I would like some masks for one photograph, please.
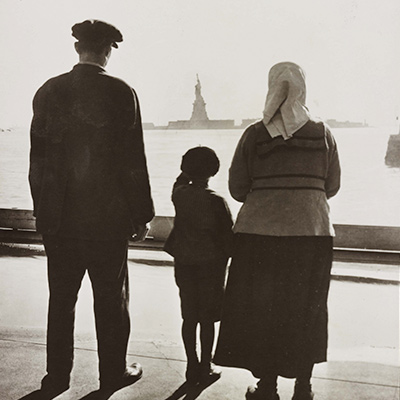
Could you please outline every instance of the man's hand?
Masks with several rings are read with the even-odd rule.
[[[135,228],[136,233],[133,235],[131,240],[135,242],[139,242],[145,240],[146,236],[149,231],[149,225],[147,224],[143,225],[136,225]]]

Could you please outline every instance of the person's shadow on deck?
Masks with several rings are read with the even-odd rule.
[[[197,385],[191,385],[185,382],[172,394],[165,400],[177,400],[183,398],[182,400],[194,400],[208,387],[215,383],[220,377],[221,376],[211,379],[206,383],[202,383]],[[102,390],[97,390],[87,394],[78,400],[108,400],[117,390],[110,391]],[[46,400],[51,399],[48,397],[43,397],[43,393],[39,390],[36,390],[17,400]]]
[[[182,400],[193,400],[197,398],[206,388],[210,386],[218,380],[221,377],[219,376],[209,380],[207,383],[201,383],[197,385],[191,385],[185,382],[172,394],[165,400],[177,400],[183,398]]]
[[[115,391],[96,390],[96,391],[91,392],[80,399],[81,400],[106,400],[110,398],[115,392]],[[36,390],[17,400],[49,400],[58,396],[50,397],[44,396],[41,390]]]
[[[24,396],[17,400],[40,400],[41,398],[41,392],[40,390],[36,390]]]
[[[117,390],[97,390],[89,393],[83,397],[78,400],[106,400],[110,398],[116,391],[121,390],[119,389]]]

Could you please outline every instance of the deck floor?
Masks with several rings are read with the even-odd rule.
[[[392,282],[399,281],[399,268],[394,266],[335,263],[329,301],[329,362],[315,366],[313,381],[315,400],[396,400],[400,399],[399,378],[399,285]],[[202,391],[195,393],[173,393],[184,383],[185,359],[180,334],[181,321],[178,294],[168,256],[158,252],[132,250],[129,263],[131,290],[131,301],[130,306],[132,326],[127,362],[140,362],[144,369],[143,379],[131,386],[114,393],[110,399],[172,400],[177,398],[212,400],[243,400],[247,386],[256,382],[248,371],[224,367],[221,379]],[[47,289],[46,260],[44,256],[26,254],[22,256],[0,256],[0,400],[12,400],[33,398],[32,392],[38,389],[45,370],[45,334],[48,293]],[[77,306],[75,344],[75,364],[72,376],[71,389],[56,398],[61,400],[94,399],[105,399],[96,392],[98,385],[96,345],[90,283],[85,276]],[[282,400],[291,400],[294,380],[279,378],[279,393]],[[358,277],[370,277],[373,283],[357,282]]]

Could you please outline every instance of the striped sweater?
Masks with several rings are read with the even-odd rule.
[[[258,122],[247,128],[238,144],[229,173],[229,185],[231,194],[235,199],[244,203],[240,211],[234,228],[235,232],[277,236],[333,236],[334,232],[329,216],[329,207],[327,199],[335,195],[340,187],[340,165],[335,141],[330,131],[323,123],[310,120],[289,140],[285,140],[280,136],[275,138],[271,137],[262,122]]]

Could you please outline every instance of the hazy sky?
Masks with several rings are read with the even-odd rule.
[[[113,53],[107,69],[110,74],[123,78],[137,90],[141,102],[143,121],[164,124],[171,120],[190,118],[197,72],[200,77],[209,117],[215,119],[229,119],[256,118],[261,116],[267,90],[267,77],[270,66],[281,61],[292,61],[301,65],[306,72],[308,89],[307,102],[312,113],[318,117],[360,121],[366,120],[372,124],[392,124],[400,110],[400,0],[114,0],[0,0],[0,66],[1,70],[0,93],[0,127],[29,124],[31,116],[31,100],[37,88],[49,78],[69,70],[77,61],[70,29],[73,24],[89,18],[103,19],[117,26],[124,34],[124,42]]]

